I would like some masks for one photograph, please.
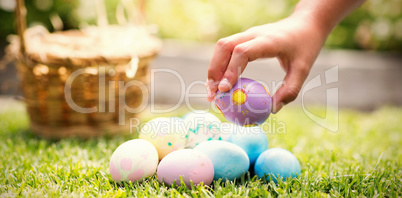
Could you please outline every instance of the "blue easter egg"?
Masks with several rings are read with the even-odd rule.
[[[254,127],[243,127],[234,125],[234,126],[230,135],[227,141],[235,144],[239,146],[246,152],[248,156],[250,161],[250,165],[253,165],[257,159],[260,154],[268,149],[268,140],[266,135],[263,130],[259,127],[258,126]]]
[[[255,174],[262,178],[265,175],[270,175],[271,175],[274,182],[276,183],[279,178],[283,178],[283,181],[289,178],[296,177],[301,174],[300,164],[296,157],[290,152],[284,149],[278,148],[272,148],[262,153],[258,158],[255,163]],[[266,179],[267,180],[271,179],[267,176]]]
[[[232,143],[223,141],[215,140],[210,140],[212,141],[203,142],[197,145],[194,149],[204,153],[210,158],[214,167],[214,180],[218,180],[220,177],[224,181],[229,180],[233,180],[241,176],[242,174],[247,172],[249,168],[249,160],[247,154],[243,149],[236,145]]]

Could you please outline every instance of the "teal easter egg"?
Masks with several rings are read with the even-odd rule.
[[[270,179],[269,174],[275,183],[280,179],[286,180],[288,178],[296,177],[301,174],[300,164],[296,157],[290,152],[284,149],[278,148],[269,149],[261,154],[256,161],[254,168],[255,170],[255,174],[261,177],[267,176],[266,180]]]
[[[212,162],[214,169],[214,180],[222,179],[224,181],[229,180],[233,180],[239,177],[243,174],[247,172],[249,168],[249,160],[247,154],[243,149],[236,145],[232,143],[224,141],[214,140],[209,141],[198,144],[194,149],[199,151],[205,154],[209,157]]]
[[[260,154],[268,149],[268,141],[267,137],[265,133],[261,128],[257,126],[253,127],[246,127],[238,126],[234,125],[232,132],[228,138],[228,142],[234,143],[240,147],[246,152],[248,156],[250,161],[250,165],[253,165],[257,159]]]

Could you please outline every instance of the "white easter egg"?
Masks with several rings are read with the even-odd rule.
[[[187,140],[186,144],[186,148],[193,148],[200,143],[211,140],[225,140],[229,137],[221,133],[220,128],[221,121],[214,115],[206,111],[198,110],[191,112],[187,113],[184,117],[184,123],[188,130],[186,138]]]
[[[197,111],[192,111],[188,113],[183,116],[184,122],[186,125],[188,127],[193,129],[197,127],[197,125],[207,125],[211,123],[219,124],[222,122],[216,116],[206,111],[202,110],[195,110]]]
[[[156,170],[158,163],[158,154],[156,148],[149,142],[145,140],[138,139],[134,139],[126,142],[120,145],[113,153],[110,159],[109,169],[111,176],[114,181],[130,181],[132,182],[144,179],[145,178],[154,174]]]

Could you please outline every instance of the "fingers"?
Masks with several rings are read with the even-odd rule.
[[[228,66],[230,60],[232,56],[232,53],[235,47],[239,44],[245,42],[254,38],[254,33],[244,32],[242,33],[236,34],[229,37],[224,38],[218,41],[215,47],[208,70],[208,78],[207,82],[208,96],[208,100],[211,101],[214,97],[218,89],[218,85],[222,78]]]
[[[297,97],[305,80],[307,77],[310,70],[310,66],[303,63],[297,63],[288,67],[288,70],[286,75],[284,79],[283,85],[277,90],[273,97],[273,109],[272,111],[274,114],[278,112],[282,107],[290,102],[294,101]]]
[[[244,70],[248,63],[249,62],[255,60],[259,58],[275,57],[280,53],[281,49],[280,45],[277,45],[275,41],[271,39],[267,38],[256,38],[240,44],[234,47],[229,63],[225,72],[223,75],[222,80],[219,85],[219,90],[223,92],[229,91],[234,85],[237,81],[240,75]]]

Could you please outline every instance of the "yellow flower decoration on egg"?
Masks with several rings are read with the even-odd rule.
[[[247,100],[247,95],[244,90],[240,89],[238,89],[234,91],[232,95],[232,102],[237,105],[241,105],[244,104]]]

